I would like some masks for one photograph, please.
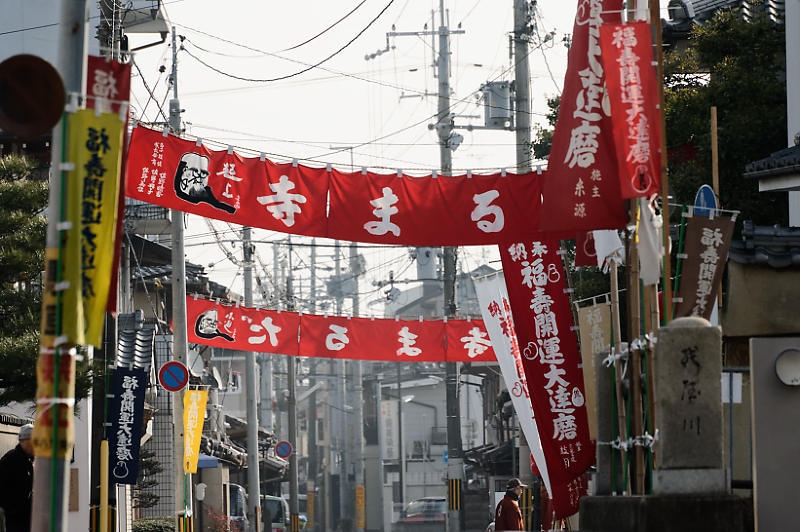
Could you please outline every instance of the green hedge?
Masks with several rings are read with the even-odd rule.
[[[174,523],[172,518],[161,517],[163,518],[146,518],[133,521],[132,532],[173,532],[174,527]]]

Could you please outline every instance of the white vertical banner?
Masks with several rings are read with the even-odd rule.
[[[548,492],[552,493],[546,462],[521,360],[521,355],[514,327],[505,281],[502,272],[474,279],[475,288],[481,309],[483,320],[519,421],[521,429],[526,438],[536,466]]]

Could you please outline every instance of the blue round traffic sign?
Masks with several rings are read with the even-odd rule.
[[[159,371],[159,382],[165,389],[171,392],[179,391],[185,387],[188,382],[188,371],[185,365],[178,361],[171,361],[163,364]]]
[[[716,210],[718,206],[716,196],[712,188],[708,185],[704,184],[697,191],[694,204],[694,214],[705,216],[710,216],[712,209]]]
[[[280,458],[285,459],[292,455],[292,445],[287,441],[281,441],[276,444],[275,450],[275,454]]]

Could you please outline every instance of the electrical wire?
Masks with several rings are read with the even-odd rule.
[[[243,81],[256,82],[275,82],[298,76],[322,65],[346,49],[374,24],[393,3],[396,0],[390,0],[386,6],[360,31],[351,40],[334,52],[322,60],[299,71],[279,77],[262,79],[247,78],[225,72],[207,63],[187,50],[182,45],[181,49],[186,51],[193,58],[208,68],[222,75]]]
[[[335,22],[317,34],[310,38],[298,44],[288,48],[281,50],[281,52],[291,51],[311,42],[325,33],[334,27],[354,13],[357,10],[367,1],[363,0],[352,9],[352,10]]]

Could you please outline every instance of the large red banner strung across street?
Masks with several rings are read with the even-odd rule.
[[[169,208],[248,226],[294,234],[373,243],[432,246],[449,245],[486,245],[532,238],[536,234],[540,209],[540,179],[539,173],[445,176],[432,174],[420,178],[399,173],[384,175],[367,172],[348,173],[328,168],[312,168],[291,163],[280,164],[264,159],[242,157],[231,150],[213,151],[200,144],[139,126],[133,130],[127,167],[128,177],[126,192],[128,197]]]
[[[543,207],[548,214],[541,219],[540,230],[545,231],[572,231],[622,228],[629,221],[620,193],[617,161],[609,105],[604,85],[605,77],[600,59],[600,25],[621,22],[622,0],[579,0],[574,26],[558,120],[553,135],[551,152],[548,159],[548,172],[543,183]]]
[[[622,198],[645,197],[658,193],[660,183],[660,118],[658,108],[658,88],[653,60],[651,32],[650,25],[644,21],[621,25],[605,25],[600,28],[600,39],[603,63],[607,75],[606,80],[612,113],[613,130],[616,147]]]
[[[495,356],[482,320],[411,320],[379,319],[301,314],[290,312],[225,305],[211,300],[187,297],[188,342],[230,349],[292,355],[345,359],[417,362],[496,361]]]
[[[558,240],[549,238],[517,243],[500,249],[506,283],[526,377],[552,486],[569,484],[594,463],[594,448],[590,439],[580,356],[574,331]]]

